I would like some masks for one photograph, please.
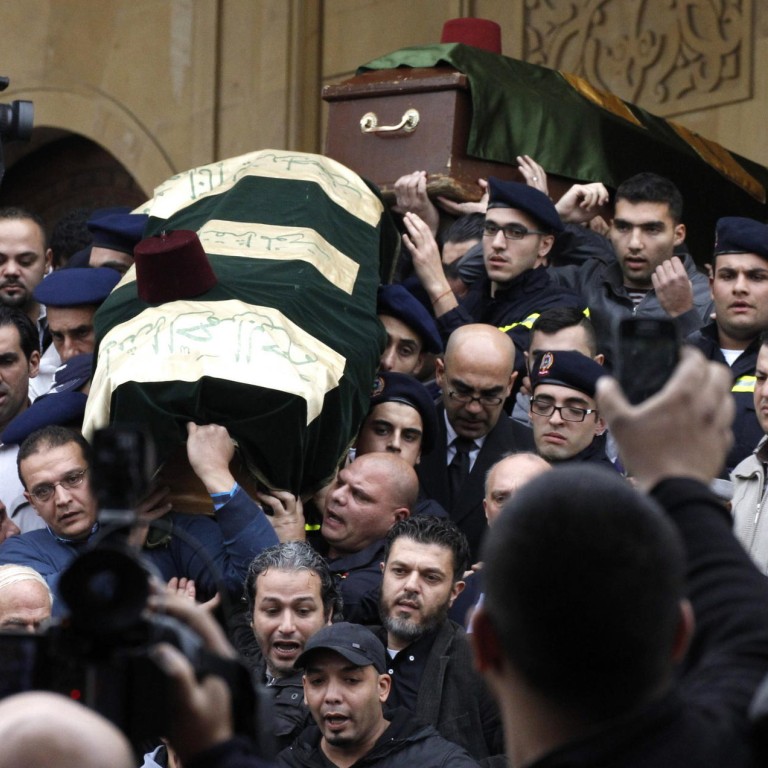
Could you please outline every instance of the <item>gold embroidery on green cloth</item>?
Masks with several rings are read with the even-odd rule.
[[[586,98],[612,114],[642,128],[644,127],[634,114],[624,102],[613,94],[593,87],[588,81],[576,75],[564,72],[560,72],[566,81],[579,93]]]

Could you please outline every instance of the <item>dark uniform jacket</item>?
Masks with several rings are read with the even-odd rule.
[[[731,368],[733,380],[732,392],[736,407],[736,412],[733,425],[734,443],[727,457],[724,478],[739,463],[753,452],[764,435],[763,431],[758,422],[754,405],[755,373],[757,358],[760,347],[759,339],[755,339],[736,360]],[[712,322],[701,329],[688,336],[686,341],[701,350],[707,359],[728,364],[721,352],[716,322]]]
[[[383,768],[477,768],[477,763],[460,747],[445,740],[433,728],[418,721],[407,710],[402,709],[392,712],[390,725],[367,754],[353,765]],[[307,728],[292,746],[278,755],[277,765],[286,768],[327,768],[331,764],[320,749],[321,734],[319,728],[314,725]]]
[[[438,434],[434,449],[415,467],[424,495],[434,499],[448,511],[449,516],[466,536],[470,545],[472,563],[478,559],[481,541],[487,527],[483,504],[485,476],[490,467],[506,453],[533,448],[532,432],[507,417],[502,413],[496,426],[488,433],[474,465],[452,506],[450,496],[447,463],[447,441],[444,408],[441,403],[437,408]]]
[[[498,290],[493,298],[490,294],[491,282],[486,275],[477,280],[459,306],[437,318],[438,328],[445,343],[455,328],[472,323],[486,323],[497,326],[513,338],[516,349],[515,369],[522,372],[525,367],[522,352],[528,349],[531,326],[542,311],[555,307],[575,307],[583,310],[585,305],[581,298],[571,290],[560,286],[552,280],[548,269],[541,267],[528,270]]]

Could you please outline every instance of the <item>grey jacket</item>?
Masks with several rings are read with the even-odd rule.
[[[768,489],[766,489],[765,462],[768,461],[768,437],[764,437],[753,454],[741,461],[730,474],[733,485],[732,514],[734,519],[734,533],[762,572],[768,575],[768,512],[765,508],[768,501]]]

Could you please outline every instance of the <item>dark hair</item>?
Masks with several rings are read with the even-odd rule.
[[[21,309],[0,305],[0,327],[9,326],[14,326],[18,331],[20,343],[20,347],[28,362],[33,352],[40,351],[40,339],[35,325],[28,316]]]
[[[333,575],[330,571],[326,562],[309,544],[303,541],[291,541],[272,546],[264,550],[250,562],[245,582],[245,595],[251,614],[254,606],[256,593],[256,583],[258,576],[271,568],[288,571],[305,570],[316,574],[320,580],[320,589],[324,615],[335,621],[340,620],[343,606],[341,595]]]
[[[483,547],[486,610],[510,664],[539,692],[564,711],[576,711],[596,722],[615,717],[645,702],[671,674],[671,653],[679,622],[679,603],[684,595],[684,552],[678,533],[653,500],[640,494],[614,472],[583,463],[576,466],[558,468],[526,484],[505,507]]]
[[[19,477],[26,490],[26,483],[21,472],[21,463],[28,457],[45,449],[61,447],[72,442],[79,446],[89,468],[91,464],[91,447],[80,432],[69,428],[57,425],[48,425],[32,433],[22,442],[17,455],[17,466]]]
[[[445,242],[458,243],[482,239],[485,215],[480,213],[474,213],[461,216],[454,221],[449,228],[445,237]]]
[[[566,328],[580,326],[584,329],[589,350],[593,358],[597,353],[597,339],[595,329],[591,321],[582,310],[572,307],[554,307],[541,312],[531,326],[531,335],[537,331],[549,335],[556,333]]]
[[[681,223],[683,212],[683,199],[679,190],[671,180],[651,172],[644,172],[635,175],[621,183],[615,192],[615,200],[624,199],[631,203],[663,203],[668,205],[670,215],[675,223]]]
[[[92,236],[86,225],[92,211],[85,208],[77,208],[71,210],[59,219],[54,226],[50,238],[50,244],[53,254],[53,263],[55,268],[66,265],[72,255],[90,245],[92,241]]]
[[[440,518],[430,515],[416,515],[397,522],[389,531],[385,540],[384,563],[388,560],[390,550],[395,540],[401,537],[409,538],[420,544],[434,544],[449,549],[452,554],[454,577],[454,582],[460,580],[470,564],[470,556],[469,545],[465,535],[461,532],[454,522],[445,518]]]
[[[44,223],[41,217],[37,214],[27,209],[16,206],[8,206],[6,207],[0,207],[0,220],[31,220],[39,227],[42,234],[44,248],[47,249],[48,245],[48,239]]]

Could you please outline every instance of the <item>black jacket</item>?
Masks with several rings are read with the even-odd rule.
[[[375,766],[379,768],[477,768],[477,764],[460,747],[445,740],[430,726],[422,724],[405,709],[393,711],[390,725],[367,754],[356,762],[354,766]],[[278,755],[277,765],[286,768],[327,768],[329,762],[320,749],[321,734],[317,725],[311,725],[303,732],[293,745]]]

